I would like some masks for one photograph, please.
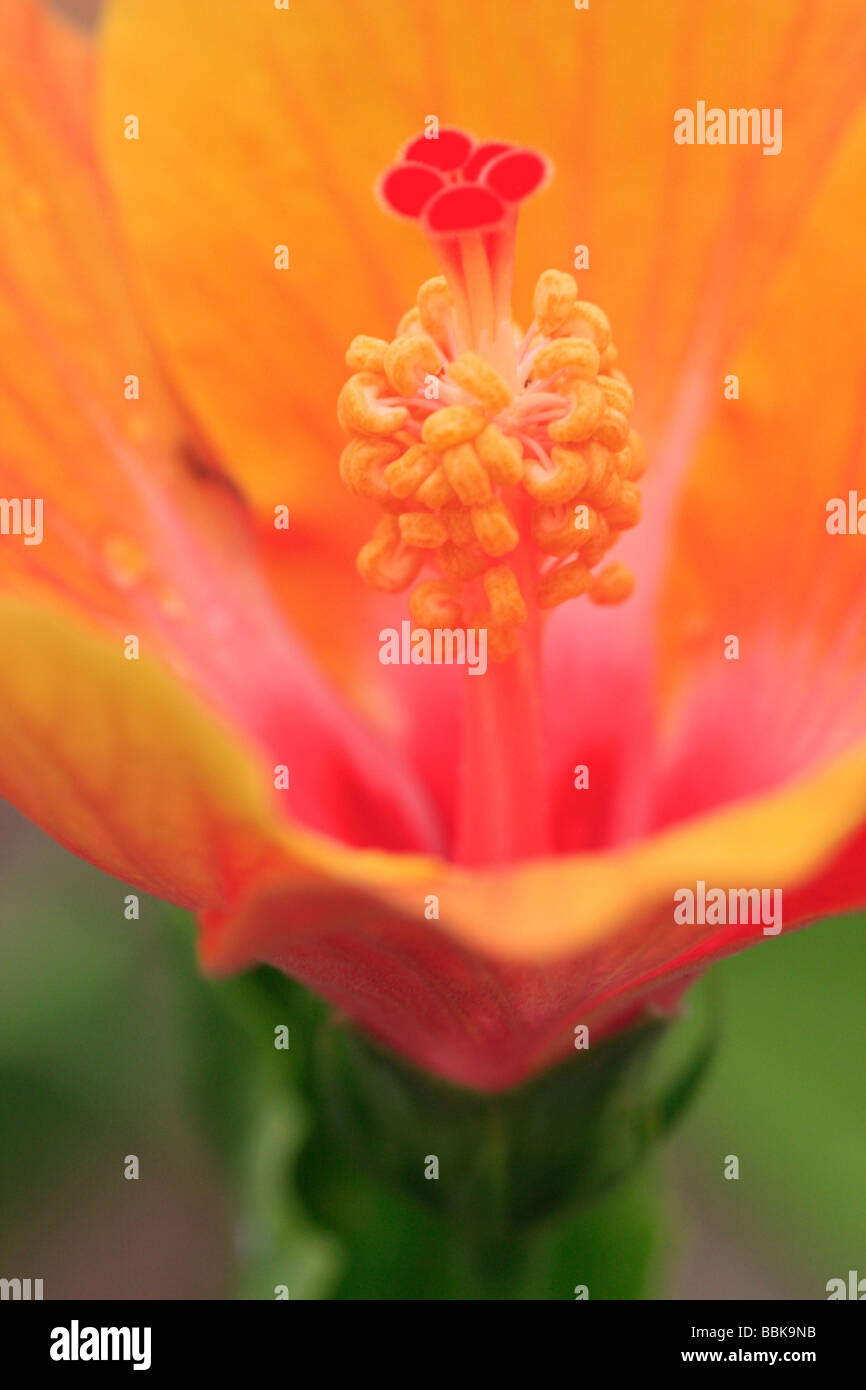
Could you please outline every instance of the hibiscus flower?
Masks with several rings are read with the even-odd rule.
[[[866,349],[866,282],[862,254],[866,18],[860,5],[620,3],[580,10],[562,3],[396,6],[389,0],[283,7],[221,0],[111,0],[92,42],[35,0],[0,0],[0,650],[0,793],[59,841],[126,883],[197,912],[203,967],[225,973],[266,961],[311,986],[378,1039],[433,1072],[478,1089],[508,1087],[563,1054],[581,1023],[597,1038],[675,1000],[709,962],[765,936],[763,922],[677,921],[673,895],[695,885],[783,892],[785,930],[866,903],[866,650],[860,537],[827,530],[828,505],[866,488],[862,403]],[[382,634],[410,618],[420,628],[448,620],[491,634],[489,670],[381,662]],[[676,111],[697,103],[783,112],[782,149],[675,141]],[[552,509],[586,505],[615,546],[566,547]],[[363,405],[399,416],[400,448],[359,455]],[[436,221],[434,202],[472,183],[498,207]],[[394,161],[433,173],[417,205],[379,178]],[[429,130],[470,141],[450,166],[406,141]],[[444,409],[476,411],[474,434],[435,436]],[[467,235],[485,251],[486,292],[465,260]],[[382,556],[406,561],[405,586],[383,582]],[[445,549],[420,598],[401,592]],[[446,492],[415,500],[437,466]],[[428,375],[446,389],[424,416]],[[39,502],[43,534],[24,534]]]

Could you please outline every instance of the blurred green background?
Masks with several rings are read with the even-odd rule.
[[[231,1078],[232,1058],[212,986],[200,980],[156,903],[142,897],[140,921],[124,919],[125,888],[66,853],[6,808],[0,812],[0,1276],[43,1277],[47,1298],[229,1298],[235,1296],[236,1254],[250,1235],[240,1229],[231,1189],[201,1110],[197,1069],[212,1067],[222,1086]],[[866,977],[866,919],[859,917],[824,924],[760,946],[714,968],[722,995],[723,1030],[719,1051],[697,1102],[666,1148],[667,1270],[656,1296],[671,1298],[824,1298],[827,1279],[866,1268],[866,1031],[863,982]],[[126,1154],[139,1156],[141,1180],[125,1181],[122,1168]],[[739,1181],[722,1176],[728,1154],[739,1157]]]

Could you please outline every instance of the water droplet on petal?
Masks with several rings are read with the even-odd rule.
[[[147,569],[147,559],[139,543],[131,537],[117,532],[106,538],[102,545],[102,555],[112,580],[119,589],[127,590],[142,581]]]

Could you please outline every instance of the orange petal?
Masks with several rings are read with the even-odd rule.
[[[132,453],[143,453],[155,487],[182,470],[171,463],[181,432],[133,313],[106,213],[105,197],[89,141],[88,110],[92,97],[91,53],[83,36],[33,0],[0,0],[0,443],[0,494],[7,498],[42,499],[47,541],[44,547],[6,539],[0,547],[0,563],[7,583],[73,590],[83,603],[109,609],[116,595],[110,571],[134,571],[148,543],[128,466]],[[133,376],[139,381],[140,399],[127,398]]]
[[[866,496],[866,439],[862,401],[866,367],[866,274],[862,254],[866,120],[862,110],[841,135],[823,179],[768,272],[751,319],[739,324],[740,340],[707,374],[700,370],[684,378],[680,414],[668,437],[670,467],[658,487],[662,456],[652,462],[645,522],[622,543],[621,556],[638,574],[637,595],[613,621],[579,610],[548,631],[559,684],[572,683],[578,707],[551,704],[550,721],[560,721],[557,746],[574,747],[580,729],[580,762],[593,754],[596,768],[618,734],[611,715],[618,701],[596,701],[591,692],[598,681],[610,694],[616,681],[629,702],[631,747],[618,746],[616,763],[578,803],[565,791],[562,845],[589,844],[592,832],[609,834],[610,804],[636,834],[782,784],[851,745],[866,729],[866,614],[862,597],[862,558],[857,537],[827,535],[827,505],[834,497],[847,506],[850,490]],[[658,724],[653,685],[660,671],[662,706],[657,752],[647,757]],[[599,665],[589,680],[580,667],[586,650]],[[739,381],[739,400],[724,397],[729,374]],[[728,637],[740,643],[737,660],[725,649]]]
[[[374,823],[368,796],[380,805],[385,833],[390,816],[378,799],[401,759],[371,742],[314,671],[292,632],[284,626],[258,575],[253,532],[243,508],[208,460],[190,456],[190,434],[171,403],[131,307],[89,138],[90,58],[83,38],[31,0],[0,0],[0,322],[0,497],[42,507],[42,534],[0,536],[0,578],[6,588],[73,624],[120,638],[131,633],[189,689],[267,754],[267,764],[289,764],[295,777],[288,810],[301,821],[338,836],[366,840]],[[430,826],[413,778],[402,768],[397,802]],[[49,652],[32,652],[33,667],[44,665],[62,682]],[[124,391],[130,373],[140,382],[139,398]]]
[[[590,172],[591,222],[575,208],[579,240],[591,246],[591,295],[610,315],[620,353],[635,387],[637,424],[653,449],[672,412],[687,412],[701,376],[711,376],[758,311],[778,260],[798,229],[862,101],[866,42],[866,13],[857,0],[826,6],[804,6],[785,0],[755,6],[748,0],[697,6],[687,1],[660,6],[598,7],[597,81],[590,99],[603,116],[588,140],[596,160]],[[694,108],[700,99],[709,107],[781,110],[781,153],[765,157],[757,146],[682,146],[673,142],[673,112],[682,107]]]
[[[866,534],[866,277],[861,246],[866,203],[862,172],[866,158],[866,113],[839,153],[821,196],[770,286],[766,310],[727,368],[739,381],[739,399],[723,399],[724,377],[718,379],[713,420],[685,490],[661,617],[667,707],[680,700],[680,753],[687,762],[713,722],[716,742],[725,741],[731,776],[747,777],[757,762],[773,759],[791,775],[848,746],[866,730],[866,601],[863,590],[863,535],[856,531],[862,500]],[[846,531],[853,520],[855,534],[832,534],[829,508],[843,516]],[[748,758],[738,754],[736,731],[755,749]],[[739,659],[725,659],[725,642],[734,637]]]
[[[376,162],[387,158],[410,113],[402,100],[391,100],[381,151],[358,115],[359,82],[344,83],[341,70],[357,56],[357,37],[345,30],[347,16],[193,0],[184,7],[158,0],[152,5],[109,5],[102,41],[105,64],[102,107],[104,150],[139,275],[145,306],[167,352],[175,376],[209,438],[217,444],[243,490],[266,512],[285,501],[302,528],[313,516],[322,527],[363,537],[363,519],[338,482],[337,463],[342,443],[334,411],[346,372],[343,355],[352,335],[370,325],[392,330],[416,289],[411,276],[403,286],[392,271],[399,230],[387,224],[371,194]],[[140,120],[140,140],[124,139],[124,118],[132,113]],[[289,269],[275,269],[275,248],[288,247]],[[332,21],[342,28],[339,44],[322,43]]]
[[[133,590],[145,591],[153,608],[167,608],[179,598],[171,588],[172,571],[183,567],[190,513],[195,510],[198,530],[236,555],[243,523],[235,499],[196,448],[196,442],[171,400],[135,312],[106,206],[106,193],[91,145],[92,55],[85,37],[35,0],[0,0],[0,441],[0,496],[41,505],[43,540],[25,544],[21,536],[6,536],[0,546],[0,574],[5,585],[55,603],[83,606],[106,621],[126,622]]]
[[[104,32],[104,149],[139,276],[141,298],[203,438],[216,448],[238,485],[261,513],[264,561],[277,593],[326,670],[385,722],[376,637],[383,620],[355,572],[355,555],[372,528],[376,509],[349,497],[339,482],[337,463],[344,442],[334,412],[346,371],[342,354],[356,331],[373,322],[390,333],[428,267],[421,246],[415,248],[418,274],[401,283],[391,270],[403,231],[383,217],[372,196],[373,172],[416,115],[401,101],[381,150],[370,148],[352,111],[354,98],[335,75],[307,71],[310,19],[301,8],[285,14],[271,7],[194,4],[109,7]],[[273,512],[278,505],[289,507],[291,530],[273,534]],[[124,119],[131,114],[140,120],[140,140],[124,139]],[[333,120],[320,130],[317,112],[326,88]],[[275,246],[289,247],[290,270],[274,269]],[[357,159],[364,194],[354,180]]]

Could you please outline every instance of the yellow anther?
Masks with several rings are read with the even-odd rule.
[[[484,551],[492,557],[499,557],[515,549],[519,542],[519,534],[507,509],[500,498],[494,497],[487,502],[471,508],[471,519],[475,534]]]
[[[635,580],[623,566],[606,564],[607,551],[641,516],[641,494],[635,485],[644,468],[643,445],[629,424],[635,401],[629,384],[619,367],[607,317],[597,306],[579,300],[574,277],[551,269],[538,278],[534,299],[535,320],[527,340],[511,325],[516,356],[508,359],[506,338],[471,340],[473,315],[457,314],[446,279],[435,276],[420,287],[416,306],[401,319],[395,341],[358,335],[345,357],[353,374],[340,393],[337,416],[351,437],[340,458],[340,475],[350,491],[376,501],[385,514],[357,561],[360,574],[369,584],[389,592],[410,588],[409,612],[416,628],[467,625],[486,631],[490,660],[505,660],[515,649],[528,610],[521,587],[545,610],[582,594],[601,604],[619,602],[629,594]],[[441,384],[435,393],[424,388],[431,375]]]
[[[512,628],[496,626],[493,614],[489,610],[474,615],[467,625],[471,629],[487,631],[487,653],[490,660],[496,663],[502,663],[515,653],[519,644],[518,633]]]
[[[576,304],[565,326],[565,330],[569,336],[589,338],[596,346],[603,359],[603,370],[608,371],[610,367],[604,357],[611,344],[611,328],[608,318],[598,306],[588,302],[581,301]]]
[[[624,480],[630,480],[631,474],[631,470],[634,465],[634,457],[630,445],[626,444],[622,449],[613,454],[613,461],[619,475]]]
[[[345,485],[357,495],[382,499],[388,496],[387,469],[402,451],[402,446],[392,439],[379,439],[355,436],[346,446],[341,453],[339,464],[340,476]]]
[[[594,432],[594,439],[613,452],[617,452],[625,446],[628,439],[629,429],[627,417],[618,410],[608,407],[604,412],[600,422]]]
[[[602,510],[612,506],[617,502],[623,485],[612,454],[600,444],[593,441],[584,446],[582,451],[586,460],[588,470],[586,482],[581,492],[581,500],[589,501]]]
[[[533,360],[533,375],[538,379],[547,378],[561,371],[566,371],[575,376],[594,379],[599,371],[600,358],[598,350],[592,342],[584,338],[558,338],[549,343],[538,352]]]
[[[449,540],[437,552],[437,560],[444,575],[451,579],[464,583],[478,577],[485,570],[487,562],[484,555]]]
[[[397,325],[395,336],[403,336],[407,334],[419,334],[425,332],[422,323],[420,313],[417,307],[411,307],[400,319]]]
[[[516,653],[519,643],[517,633],[512,629],[494,627],[488,627],[488,655],[491,661],[498,663],[503,662]]]
[[[625,601],[634,592],[635,578],[632,572],[620,562],[613,562],[605,567],[599,574],[593,577],[589,592],[589,598],[593,603],[601,605],[613,605]]]
[[[604,397],[600,388],[594,383],[580,379],[570,382],[565,393],[571,403],[571,409],[564,418],[550,422],[549,431],[551,439],[561,443],[576,443],[590,438],[601,421],[604,411]]]
[[[486,501],[493,495],[489,477],[471,443],[462,443],[445,449],[443,456],[443,466],[447,479],[460,501],[469,507]]]
[[[543,505],[534,509],[531,519],[531,532],[536,545],[545,553],[563,557],[569,555],[589,539],[589,528],[582,530],[575,528],[575,516],[571,507],[563,505]],[[590,524],[594,514],[592,508],[588,509]]]
[[[452,503],[442,509],[440,517],[447,529],[450,540],[456,544],[464,546],[473,544],[475,540],[475,534],[470,511],[460,503]]]
[[[625,480],[621,483],[618,500],[605,511],[605,519],[612,528],[619,530],[630,529],[638,524],[642,516],[642,497],[640,491],[632,482]]]
[[[468,351],[460,354],[448,367],[448,376],[461,387],[472,395],[491,413],[496,414],[503,410],[511,401],[513,397],[512,391],[496,369],[475,352]]]
[[[421,286],[417,294],[416,301],[420,323],[424,330],[444,352],[448,349],[452,331],[452,298],[444,276],[438,276],[430,279]]]
[[[359,335],[353,339],[345,355],[346,365],[354,372],[363,372],[382,373],[384,369],[384,357],[388,344],[386,340],[365,335]]]
[[[350,377],[341,390],[338,400],[338,421],[345,430],[372,435],[390,435],[400,429],[408,418],[408,411],[405,407],[383,406],[377,401],[377,393],[386,386],[384,378],[377,373],[361,372]]]
[[[397,517],[388,515],[382,518],[377,526],[372,539],[364,545],[358,555],[357,566],[360,576],[371,586],[386,592],[395,593],[402,591],[415,579],[423,561],[423,551],[407,549],[402,543]]]
[[[539,605],[545,609],[551,609],[586,592],[593,582],[593,577],[582,559],[574,559],[554,569],[542,577],[538,584],[537,595]]]
[[[638,481],[644,474],[646,465],[645,460],[645,453],[643,443],[636,431],[630,430],[628,443],[615,457],[616,465],[622,477],[633,482]]]
[[[422,437],[425,444],[435,453],[439,453],[473,439],[484,429],[487,422],[485,412],[481,407],[458,405],[443,408],[430,414],[422,425]]]
[[[403,541],[407,545],[424,549],[437,549],[445,543],[448,538],[447,529],[437,516],[429,512],[407,512],[398,516],[398,524]]]
[[[460,622],[462,615],[459,583],[446,579],[425,580],[415,587],[409,597],[409,611],[411,620],[419,627],[429,629],[454,626]]]
[[[587,550],[588,555],[592,553],[592,542],[607,544],[609,535],[609,527],[604,517],[595,508],[584,503],[580,505],[585,508],[585,518],[583,512],[575,514],[572,523],[575,527],[575,541],[571,548],[580,551]],[[578,525],[578,521],[584,524]]]
[[[634,396],[631,386],[622,375],[614,376],[601,374],[598,378],[598,384],[604,392],[606,404],[627,417],[631,415],[634,408]]]
[[[524,467],[520,441],[506,437],[495,424],[490,423],[474,440],[474,446],[492,481],[497,485],[506,486],[518,483],[522,479]]]
[[[483,575],[483,583],[490,605],[494,621],[497,626],[510,627],[524,623],[527,615],[525,603],[520,591],[515,574],[509,565],[500,565],[488,569]]]
[[[428,375],[437,376],[442,369],[442,358],[434,343],[426,334],[410,333],[398,337],[388,346],[384,356],[384,370],[389,382],[400,396],[410,397],[415,395]]]
[[[537,282],[534,295],[534,311],[536,321],[542,333],[548,335],[555,333],[567,321],[575,307],[577,300],[577,283],[572,275],[550,269],[543,272]]]
[[[417,490],[416,496],[421,503],[432,510],[437,510],[453,499],[455,494],[441,464],[437,465]]]
[[[536,501],[552,504],[567,502],[578,494],[586,482],[588,474],[588,466],[582,451],[555,445],[551,452],[551,458],[554,465],[553,469],[546,469],[539,460],[527,460],[524,481],[525,488]]]
[[[415,492],[436,466],[437,460],[422,444],[413,444],[385,467],[382,474],[384,482],[394,497],[402,500],[407,498]]]
[[[611,534],[610,529],[603,515],[599,514],[596,518],[593,532],[586,544],[581,547],[580,557],[589,568],[594,568],[607,552],[615,539]]]

